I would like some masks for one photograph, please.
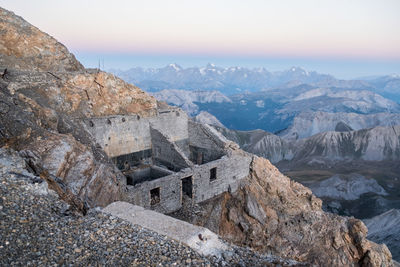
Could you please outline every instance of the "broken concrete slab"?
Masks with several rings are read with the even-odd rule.
[[[213,255],[219,257],[221,253],[229,250],[229,247],[214,233],[206,228],[194,225],[188,223],[160,213],[151,210],[147,210],[142,207],[133,205],[129,203],[119,201],[110,204],[102,210],[104,212],[128,221],[169,237],[190,247],[203,255]]]

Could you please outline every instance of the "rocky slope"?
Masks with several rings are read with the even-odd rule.
[[[368,228],[368,238],[376,242],[381,243],[385,243],[390,249],[395,260],[400,261],[400,227],[399,229],[400,221],[400,210],[396,209],[392,209],[384,213],[369,219],[364,220],[364,222]]]
[[[337,200],[354,200],[358,199],[362,195],[368,193],[374,193],[378,195],[386,196],[389,194],[375,181],[377,180],[370,179],[358,174],[353,174],[349,175],[335,175],[325,180],[314,183],[312,183],[309,187],[316,196],[321,197],[329,198]]]
[[[238,144],[244,150],[262,157],[269,159],[273,163],[275,163],[284,160],[291,160],[293,157],[296,148],[289,142],[273,134],[266,132],[262,130],[244,131],[240,131],[232,130],[222,127],[215,127],[218,131],[222,133],[226,138]]]
[[[345,113],[341,112],[335,113],[330,113],[319,111],[315,112],[302,112],[294,118],[293,122],[289,128],[279,133],[279,136],[286,139],[299,139],[308,137],[322,132],[333,131],[345,131],[358,130],[380,126],[400,125],[400,114],[394,113],[381,113],[369,114]]]
[[[1,30],[0,49],[0,66],[15,69],[24,70],[47,71],[79,71],[85,69],[66,48],[66,47],[50,36],[44,33],[21,18],[13,13],[0,7],[0,26]]]
[[[287,175],[306,186],[310,187],[315,195],[324,200],[323,210],[362,219],[371,217],[393,208],[397,208],[400,203],[398,191],[400,185],[398,174],[400,170],[399,157],[399,126],[392,127],[378,127],[363,130],[346,132],[328,132],[319,134],[299,140],[287,140],[261,130],[242,132],[218,128],[227,138],[240,144],[241,148],[247,151],[269,159],[282,171]]]
[[[292,96],[283,93],[279,91],[275,94],[286,104],[276,112],[281,115],[290,114],[296,116],[302,112],[319,111],[333,113],[341,112],[350,113],[370,114],[375,113],[400,113],[400,105],[397,103],[371,91],[361,90],[345,90],[325,88],[312,88],[304,92],[293,90]]]
[[[322,211],[321,206],[322,202],[312,194],[310,190],[284,176],[266,159],[255,157],[252,163],[250,176],[244,181],[237,192],[224,194],[201,204],[198,211],[191,214],[190,210],[177,212],[175,216],[184,217],[191,222],[209,228],[223,237],[237,244],[246,245],[260,251],[280,255],[284,255],[302,262],[307,262],[321,266],[368,266],[383,266],[389,264],[390,253],[385,245],[378,245],[367,240],[367,229],[363,223],[357,219],[342,217]]]
[[[246,131],[237,131],[219,127],[216,128],[230,140],[238,143],[242,149],[254,154],[268,158],[272,162],[276,163],[284,160],[289,161],[293,166],[295,163],[302,164],[314,163],[325,164],[328,162],[336,162],[352,160],[381,161],[387,160],[392,161],[396,161],[400,159],[400,126],[387,126],[348,132],[331,131],[320,133],[310,137],[299,140],[288,140],[262,130]]]
[[[200,123],[213,125],[214,126],[220,127],[224,127],[223,125],[216,117],[205,111],[201,111],[197,116],[193,117],[193,120]]]
[[[310,158],[320,157],[329,160],[341,160],[358,159],[374,161],[391,160],[400,160],[400,126],[394,126],[390,127],[377,127],[370,129],[365,129],[357,131],[343,132],[327,132],[318,134],[306,139],[301,140],[297,143],[298,149],[295,154],[294,160],[303,161]]]
[[[22,266],[28,265],[41,266],[57,265],[90,266],[156,266],[160,264],[170,266],[263,266],[304,266],[294,261],[283,259],[269,255],[262,255],[249,249],[228,245],[229,249],[220,257],[200,255],[189,247],[175,240],[102,212],[97,209],[91,209],[86,216],[81,216],[71,212],[67,204],[59,200],[57,194],[48,188],[47,183],[42,181],[40,177],[34,175],[27,171],[25,161],[19,154],[12,150],[0,148],[0,218],[0,231],[2,238],[0,245],[0,266],[7,266],[13,265]]]

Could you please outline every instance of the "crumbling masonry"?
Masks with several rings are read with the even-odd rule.
[[[202,202],[224,192],[237,189],[240,181],[249,174],[250,156],[243,152],[235,149],[234,143],[228,141],[210,126],[192,122],[180,108],[169,107],[169,108],[157,111],[157,115],[152,117],[141,117],[137,115],[124,116],[120,115],[97,118],[86,119],[85,124],[87,128],[121,171],[125,174],[129,202],[165,213],[173,212],[181,208],[183,201]]]

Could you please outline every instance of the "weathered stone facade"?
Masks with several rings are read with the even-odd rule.
[[[224,192],[237,190],[239,182],[249,174],[249,167],[252,157],[244,153],[235,153],[229,146],[230,142],[211,127],[191,121],[183,111],[178,108],[168,108],[157,112],[156,116],[142,118],[138,115],[128,116],[111,116],[86,119],[84,124],[99,144],[112,159],[117,166],[126,175],[127,198],[134,204],[168,213],[180,209],[185,199],[194,203],[202,202]]]
[[[88,130],[94,137],[107,154],[111,158],[151,149],[152,147],[150,128],[159,129],[173,141],[177,142],[188,139],[188,117],[183,111],[177,108],[172,108],[164,110],[159,110],[155,116],[147,117],[142,117],[139,115],[128,115],[126,116],[120,115],[100,117],[94,117],[89,119],[85,119],[85,124]]]

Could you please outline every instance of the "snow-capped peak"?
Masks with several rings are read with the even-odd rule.
[[[176,70],[174,71],[178,71],[182,70],[182,67],[176,64],[177,63],[175,63],[169,64],[169,67],[173,67],[172,68]]]

